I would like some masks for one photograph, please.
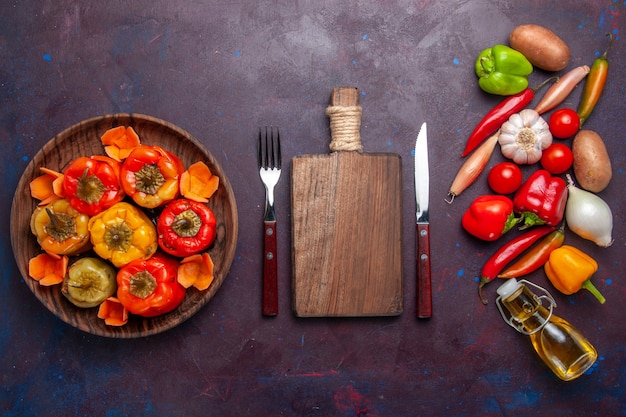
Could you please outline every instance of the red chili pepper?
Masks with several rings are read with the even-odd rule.
[[[125,194],[120,185],[119,177],[120,173],[120,164],[111,158],[100,155],[94,155],[90,157],[78,157],[65,169],[63,183],[63,191],[66,198],[74,209],[90,216],[94,216],[123,199]]]
[[[482,288],[488,283],[494,280],[502,269],[539,239],[556,229],[553,227],[547,226],[543,226],[531,230],[511,240],[505,244],[488,259],[482,269],[478,291],[483,304],[487,304],[487,301],[482,292]]]
[[[547,170],[539,169],[532,174],[518,190],[514,196],[513,201],[515,213],[521,214],[525,228],[541,225],[557,226],[562,221],[567,201],[568,191],[566,182],[561,178],[556,176],[552,176]]]
[[[155,208],[175,199],[179,193],[179,177],[184,171],[184,166],[177,156],[157,146],[142,145],[133,149],[122,165],[120,178],[123,189],[138,205],[148,208]]]
[[[160,215],[157,222],[158,240],[159,245],[165,252],[178,257],[187,257],[198,253],[209,247],[214,241],[216,234],[216,219],[212,210],[202,203],[186,199],[178,199],[168,204]]]
[[[117,297],[122,305],[131,313],[145,317],[154,317],[172,311],[182,303],[187,290],[177,280],[177,274],[179,263],[176,259],[163,254],[158,253],[146,260],[135,260],[122,267],[117,273]]]
[[[475,128],[469,137],[466,147],[462,155],[464,158],[486,139],[502,126],[503,123],[508,120],[511,115],[520,111],[529,105],[535,96],[535,92],[549,81],[556,78],[549,78],[534,89],[528,88],[517,94],[509,96],[487,113]]]
[[[612,44],[612,34],[609,33],[609,45],[603,54],[593,62],[585,84],[577,112],[579,116],[581,127],[588,118],[599,100],[605,86],[608,74],[609,64],[607,56]]]
[[[493,241],[498,239],[502,236],[516,224],[518,220],[514,215],[513,208],[513,203],[508,197],[500,195],[483,195],[475,199],[470,205],[462,217],[462,225],[465,230],[477,238],[488,241]]]
[[[496,277],[500,278],[515,278],[530,274],[544,265],[548,260],[551,252],[555,249],[562,246],[564,242],[564,228],[562,225],[560,228],[551,232],[540,242],[532,248]]]

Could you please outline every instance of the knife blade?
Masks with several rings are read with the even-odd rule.
[[[429,174],[428,157],[427,134],[427,125],[425,121],[421,127],[416,140],[415,149],[415,183],[416,205],[416,246],[417,254],[416,258],[417,288],[417,316],[420,318],[429,318],[432,314],[431,266],[430,261],[429,199]]]

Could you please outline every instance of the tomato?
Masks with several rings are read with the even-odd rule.
[[[561,174],[567,171],[572,166],[573,160],[573,154],[571,150],[567,145],[560,143],[554,143],[543,151],[540,163],[543,168],[552,174]]]
[[[553,136],[560,139],[568,138],[576,134],[580,128],[580,118],[575,110],[568,108],[562,108],[553,112],[549,119],[549,129]]]
[[[488,183],[492,190],[502,195],[510,194],[516,191],[522,183],[523,177],[521,170],[517,165],[511,162],[501,162],[492,167],[488,175]]]

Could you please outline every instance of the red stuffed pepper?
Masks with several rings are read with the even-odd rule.
[[[172,311],[181,304],[187,291],[177,280],[177,274],[179,263],[176,259],[163,254],[158,253],[146,260],[135,260],[122,267],[117,273],[117,297],[122,305],[131,313],[145,317],[154,317]]]
[[[513,207],[513,203],[508,197],[499,195],[483,195],[475,199],[464,214],[462,218],[462,224],[465,230],[477,238],[488,241],[494,241],[498,239],[514,226],[518,221],[514,214]]]
[[[157,221],[158,243],[162,250],[177,257],[187,257],[207,249],[214,241],[216,234],[216,219],[212,210],[202,203],[186,199],[179,199],[170,203],[164,208]]]
[[[73,208],[81,213],[93,216],[112,206],[124,198],[124,192],[120,185],[120,164],[111,158],[100,155],[94,155],[90,157],[80,157],[74,160],[65,170],[62,186],[65,197]]]
[[[157,146],[142,145],[133,149],[122,165],[120,178],[123,189],[138,205],[147,208],[155,208],[175,199],[179,193],[179,177],[184,171],[184,166],[177,156]]]
[[[541,169],[534,172],[519,189],[516,193],[513,199],[514,211],[522,216],[525,228],[540,225],[557,226],[562,221],[566,205],[568,193],[566,181],[561,178],[553,176],[546,170]]]

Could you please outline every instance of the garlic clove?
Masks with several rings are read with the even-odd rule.
[[[519,114],[522,121],[524,127],[532,127],[534,130],[536,127],[535,125],[540,121],[538,120],[543,120],[535,110],[529,109],[523,109]]]

